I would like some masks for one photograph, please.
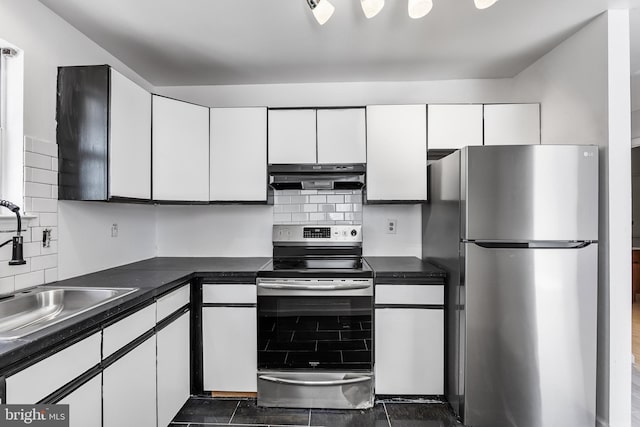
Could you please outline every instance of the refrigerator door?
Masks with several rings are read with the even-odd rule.
[[[595,426],[596,379],[597,243],[578,249],[561,249],[557,248],[535,249],[487,248],[467,242],[464,246],[465,258],[463,312],[466,354],[460,367],[464,380],[463,424],[475,427],[510,427]]]
[[[598,240],[597,216],[598,212],[598,150],[596,146],[563,145],[532,145],[528,146],[497,146],[467,147],[462,154],[461,174],[464,180],[461,184],[463,203],[461,221],[463,240],[507,240],[511,241],[590,240]]]

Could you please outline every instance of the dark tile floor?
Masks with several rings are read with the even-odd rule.
[[[375,407],[369,410],[338,410],[267,408],[257,407],[255,399],[217,399],[202,397],[191,397],[171,423],[171,427],[199,427],[221,425],[262,427],[289,426],[361,427],[447,427],[462,426],[451,412],[447,404],[435,401],[413,402],[394,400],[385,400],[377,401]]]

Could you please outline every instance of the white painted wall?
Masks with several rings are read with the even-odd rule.
[[[249,206],[229,205],[217,206],[156,206],[157,236],[157,256],[243,257],[269,257],[272,253],[272,240],[273,206]]]
[[[598,408],[599,426],[625,427],[630,425],[631,363],[631,305],[629,288],[631,281],[630,249],[631,245],[630,133],[629,56],[629,22],[628,11],[610,11],[600,16],[514,78],[514,101],[527,100],[536,95],[542,106],[542,144],[580,143],[600,146],[599,272],[598,355]]]
[[[131,204],[127,205],[91,202],[59,201],[59,262],[58,273],[60,280],[154,257],[156,253],[156,231],[155,210],[153,206]],[[112,224],[118,224],[118,237],[111,237]]]
[[[56,99],[57,67],[67,65],[109,64],[126,76],[150,90],[151,86],[121,62],[52,12],[36,0],[0,0],[0,37],[22,50],[24,61],[24,134],[37,141],[56,142],[55,103]],[[40,284],[43,280],[52,281],[57,266],[60,279],[93,271],[155,255],[155,232],[153,210],[151,216],[138,214],[140,207],[113,205],[107,208],[104,204],[82,204],[65,206],[61,203],[59,213],[53,212],[40,213],[34,208],[36,218],[29,222],[30,227],[39,231],[41,226],[54,227],[59,224],[59,257],[54,264],[47,264],[48,276],[31,274],[29,278],[40,277],[37,281],[29,279],[28,286]],[[121,218],[122,226],[136,230],[147,230],[149,222],[154,226],[147,232],[137,234],[135,240],[124,236],[114,241],[102,230],[109,230],[114,218]],[[16,288],[23,286],[24,266],[2,277],[2,282],[6,284],[14,280]],[[35,261],[28,264],[29,273],[41,270]],[[48,259],[58,251],[47,252]],[[14,148],[22,151],[22,140],[19,146]],[[40,236],[32,236],[36,241]]]
[[[422,210],[421,205],[363,205],[363,255],[368,256],[414,256],[422,258]],[[388,219],[395,219],[397,223],[397,230],[395,234],[387,234],[387,223]]]
[[[212,107],[235,107],[256,106],[279,107],[328,106],[360,106],[378,104],[472,103],[495,102],[503,102],[510,97],[511,79],[472,79],[413,82],[355,82],[333,83],[280,84],[156,87],[157,93]]]

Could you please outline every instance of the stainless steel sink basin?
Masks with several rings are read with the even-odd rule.
[[[37,287],[29,291],[16,294],[16,295],[0,301],[0,340],[18,339],[30,334],[119,298],[135,291],[139,288],[100,288],[78,287]]]

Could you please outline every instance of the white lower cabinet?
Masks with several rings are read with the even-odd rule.
[[[203,358],[203,390],[212,391],[241,392],[257,392],[256,370],[257,366],[257,316],[255,307],[203,307],[202,312]]]
[[[444,395],[444,309],[412,308],[380,308],[375,310],[375,389],[377,394],[418,395]]]
[[[104,422],[103,427],[120,427],[125,426],[148,427],[156,427],[156,336],[154,335],[109,366],[103,372],[103,402]]]
[[[69,404],[69,423],[70,427],[102,427],[102,374],[98,374],[93,378],[70,394],[58,402],[58,404]]]
[[[157,427],[166,427],[188,399],[190,394],[190,326],[189,311],[156,333],[157,335]]]

